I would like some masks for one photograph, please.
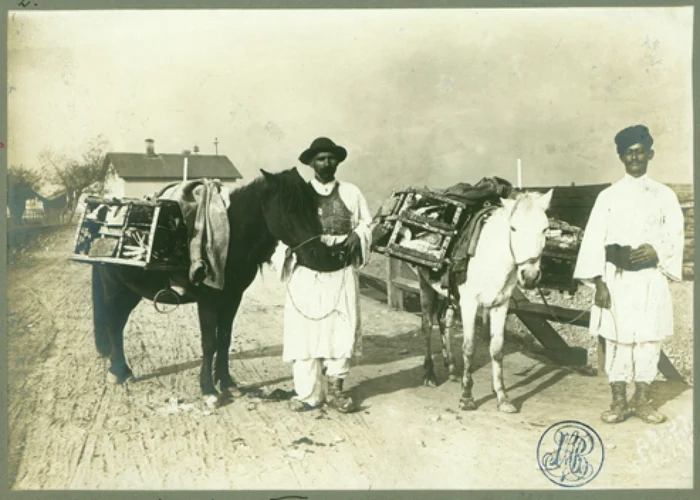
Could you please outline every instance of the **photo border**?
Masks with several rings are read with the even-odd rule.
[[[132,490],[32,490],[8,491],[8,438],[7,363],[5,358],[0,371],[0,436],[5,435],[0,440],[0,498],[9,500],[30,499],[72,500],[121,499],[128,495],[129,500],[191,500],[272,499],[292,495],[309,499],[330,500],[370,499],[385,500],[455,500],[467,497],[487,499],[523,499],[560,498],[565,495],[569,498],[592,497],[619,500],[639,500],[649,498],[661,498],[668,500],[698,498],[696,480],[693,489],[681,490],[613,490],[585,489],[573,491],[564,489],[558,490],[383,490],[362,491],[350,490],[331,491],[321,490],[285,491],[273,490],[172,490],[154,491]],[[10,11],[60,10],[159,9],[268,9],[291,8],[297,9],[358,8],[388,9],[423,8],[429,9],[468,8],[498,9],[505,8],[535,9],[540,8],[615,7],[673,7],[694,6],[693,23],[693,134],[694,138],[693,161],[697,163],[700,128],[696,125],[700,102],[698,88],[698,2],[627,0],[608,1],[582,0],[573,1],[511,0],[452,1],[438,0],[427,1],[405,0],[356,1],[312,0],[273,1],[211,0],[35,0],[26,8],[21,7],[18,0],[4,0],[0,33],[7,33]],[[0,325],[5,334],[0,335],[0,352],[7,357],[7,229],[5,221],[0,227]],[[0,150],[0,166],[7,172],[8,124],[7,108],[8,102],[5,98],[0,104],[0,112],[5,119],[0,124],[0,139],[6,146]],[[698,478],[698,442],[695,431],[698,427],[698,415],[694,411],[694,480]],[[7,203],[7,178],[3,173],[0,177],[0,209],[4,211]],[[7,96],[7,57],[4,57],[0,88]],[[694,164],[693,179],[696,200],[700,171]],[[7,37],[2,37],[2,51],[7,56]],[[694,306],[697,306],[698,289],[694,280]],[[699,319],[694,308],[694,329],[698,331]],[[698,359],[698,342],[694,341],[694,359]],[[693,409],[697,408],[697,393],[693,394]],[[695,261],[697,267],[699,258],[696,252]]]

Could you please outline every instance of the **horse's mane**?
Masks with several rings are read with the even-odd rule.
[[[274,203],[270,207],[287,226],[300,225],[319,233],[321,228],[317,213],[317,204],[311,187],[298,173],[291,170],[286,170],[279,173],[259,177],[230,193],[230,204],[232,210],[251,212],[251,207],[255,206],[260,207],[266,203]]]
[[[243,206],[253,206],[254,202],[259,202],[259,197],[261,192],[264,187],[263,177],[258,177],[249,183],[235,189],[230,192],[229,197],[230,206],[238,205]]]

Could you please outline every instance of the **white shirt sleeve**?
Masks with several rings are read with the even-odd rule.
[[[341,198],[346,205],[353,213],[353,218],[354,232],[359,236],[361,243],[361,258],[359,262],[355,262],[356,267],[364,267],[369,261],[371,253],[370,249],[372,240],[371,226],[372,218],[367,202],[365,198],[357,187],[351,184],[345,183],[340,183],[339,192]]]
[[[610,209],[607,193],[607,190],[601,192],[595,202],[585,229],[574,273],[574,278],[581,280],[586,284],[592,285],[592,279],[598,276],[604,277],[605,264],[606,260],[605,255],[605,246],[608,227],[607,225]]]
[[[662,198],[662,214],[661,225],[658,236],[651,244],[654,247],[659,259],[658,268],[670,279],[678,281],[682,280],[682,268],[684,245],[685,241],[684,234],[684,220],[683,213],[677,198],[674,192],[669,189],[664,191]]]
[[[289,247],[280,241],[277,246],[271,258],[271,264],[279,280],[287,282],[296,263],[296,254],[294,253],[288,254]]]

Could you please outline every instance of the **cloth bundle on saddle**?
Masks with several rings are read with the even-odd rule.
[[[228,190],[219,180],[205,179],[197,179],[170,184],[156,194],[156,198],[177,201],[180,206],[187,229],[190,266],[187,275],[174,275],[170,285],[179,292],[189,284],[196,285],[204,284],[219,290],[224,288],[225,268],[229,245],[230,229],[228,216],[229,196]]]
[[[450,287],[450,276],[456,285],[465,281],[468,261],[474,254],[479,235],[485,221],[494,209],[502,205],[501,198],[507,198],[513,191],[513,185],[506,180],[498,177],[484,177],[477,184],[459,183],[442,190],[433,192],[441,196],[464,204],[465,208],[462,212],[456,225],[457,235],[450,241],[442,263],[438,268],[431,271],[432,279],[440,280],[444,288]],[[451,209],[446,204],[428,196],[412,201],[410,207],[401,207],[402,212],[410,211],[425,216],[433,216],[438,217]],[[392,224],[386,223],[392,210],[383,206],[375,216],[374,220],[375,224],[373,232],[373,248],[381,247],[387,244],[393,231]],[[400,245],[417,249],[426,249],[431,244],[440,244],[434,239],[438,236],[427,230],[422,232],[418,231],[405,237]],[[401,228],[408,233],[409,229]]]

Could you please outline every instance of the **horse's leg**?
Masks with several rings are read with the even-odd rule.
[[[108,333],[111,347],[109,372],[116,377],[116,382],[120,384],[124,383],[128,379],[134,375],[126,360],[124,352],[124,329],[128,321],[130,314],[140,301],[141,296],[124,287],[106,304],[106,319],[105,323],[108,327]]]
[[[476,410],[476,404],[473,398],[472,393],[473,382],[472,377],[472,365],[475,348],[475,322],[478,305],[476,298],[467,294],[462,292],[460,299],[460,305],[463,327],[464,336],[463,343],[463,352],[464,368],[462,382],[462,393],[459,406],[464,410]]]
[[[510,402],[505,392],[503,377],[503,351],[505,332],[505,322],[507,314],[508,304],[507,300],[504,304],[491,308],[489,316],[491,337],[490,346],[490,351],[492,363],[493,389],[497,397],[499,411],[510,413],[514,413],[518,411]]]
[[[215,387],[212,375],[212,370],[213,360],[216,348],[216,337],[218,322],[218,317],[216,303],[215,299],[205,294],[205,297],[197,302],[199,321],[201,333],[201,341],[203,357],[200,373],[200,388],[204,396],[213,395],[219,395]]]
[[[419,273],[421,312],[421,327],[426,346],[426,350],[424,362],[424,369],[423,384],[429,386],[436,386],[437,383],[434,371],[431,348],[431,338],[433,323],[432,318],[437,299],[435,289],[434,291],[429,282],[423,275]]]
[[[95,345],[99,354],[106,357],[110,355],[111,349],[108,315],[109,312],[105,300],[105,293],[103,283],[98,266],[92,266],[92,293],[93,315],[93,329]]]
[[[450,381],[455,381],[459,380],[456,371],[456,366],[451,343],[451,335],[455,321],[455,309],[449,298],[447,300],[447,305],[444,316],[444,320],[439,322],[442,344],[442,353],[446,368],[447,366]]]
[[[220,389],[233,395],[240,395],[237,385],[230,374],[229,361],[229,352],[232,334],[232,326],[243,295],[238,294],[232,297],[228,296],[220,302],[217,318],[216,353],[216,357],[214,369],[214,382],[220,382]]]

